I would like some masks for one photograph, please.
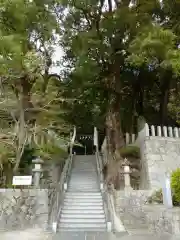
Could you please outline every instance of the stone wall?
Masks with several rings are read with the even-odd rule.
[[[171,172],[176,169],[180,167],[180,139],[171,138],[159,137],[150,137],[152,136],[146,138],[144,142],[144,146],[142,160],[146,165],[148,169],[148,175],[146,179],[142,179],[147,186],[152,189],[157,189],[162,188],[165,181],[165,173],[167,172]]]
[[[0,230],[26,229],[26,228],[37,227],[45,229],[48,221],[48,190],[44,189],[7,189],[0,189]]]
[[[158,127],[150,126],[146,123],[143,128],[139,131],[135,144],[140,147],[141,157],[141,172],[140,189],[152,189],[157,190],[163,187],[165,182],[166,173],[175,170],[180,167],[180,132],[176,127],[174,130],[170,127],[170,128],[157,126]]]
[[[138,227],[142,228],[147,227],[146,216],[145,212],[143,211],[143,207],[147,202],[148,197],[151,195],[151,191],[135,191],[135,190],[128,192],[122,191],[118,191],[114,190],[114,199],[115,207],[117,215],[121,220],[125,226],[125,227],[129,228],[134,227],[138,228]]]
[[[152,191],[142,191],[144,190],[126,192],[124,191],[114,191],[115,208],[117,215],[121,220],[127,230],[131,231],[135,229],[145,230],[145,232],[149,232],[157,234],[162,233],[176,234],[180,234],[180,208],[167,209],[162,205],[149,205],[147,200],[152,193]]]
[[[149,126],[143,119],[139,124],[139,130],[138,135],[136,141],[132,143],[140,148],[141,159],[140,170],[141,168],[140,175],[140,183],[139,189],[145,190],[149,189],[158,190],[164,186],[166,174],[167,172],[171,172],[175,170],[180,167],[180,129],[177,128],[156,126]],[[103,153],[104,159],[102,160],[107,161],[106,138],[102,144],[101,151]],[[127,135],[126,137],[126,143],[127,141]]]

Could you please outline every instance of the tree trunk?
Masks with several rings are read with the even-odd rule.
[[[26,142],[26,129],[25,122],[24,105],[24,99],[22,95],[20,95],[19,104],[19,112],[20,112],[18,124],[18,135],[16,151],[16,161],[13,171],[15,173],[19,172],[18,171],[18,170],[22,155],[24,151],[24,149]]]
[[[170,82],[171,84],[172,73],[173,72],[169,71],[165,73],[165,77],[163,78],[162,83],[160,88],[161,92],[160,99],[160,121],[161,125],[165,125],[168,124],[168,108],[169,96]]]
[[[124,146],[124,140],[121,129],[120,114],[120,101],[119,97],[118,97],[113,94],[109,102],[109,108],[107,112],[106,119],[106,126],[107,146],[108,158],[107,183],[113,183],[115,188],[118,188],[119,184],[119,168],[121,165],[123,160],[120,155],[120,151],[119,151],[122,146]],[[117,166],[118,163],[118,168]]]
[[[168,108],[169,94],[169,90],[166,90],[162,91],[160,99],[160,121],[161,125],[166,125],[168,122]]]
[[[22,106],[24,110],[24,113],[25,121],[31,120],[32,116],[32,112],[28,110],[33,109],[33,105],[31,99],[31,90],[34,83],[33,81],[30,81],[28,76],[24,76],[21,80],[21,92],[22,102]]]
[[[12,185],[13,173],[13,169],[11,164],[9,163],[7,163],[3,165],[3,171],[6,178],[5,182],[6,186],[11,186]]]

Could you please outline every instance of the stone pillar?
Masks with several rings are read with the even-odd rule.
[[[172,208],[173,206],[172,198],[171,187],[170,180],[171,178],[169,173],[166,173],[165,178],[165,183],[163,187],[163,201],[164,205],[168,208]]]
[[[35,166],[33,170],[32,169],[33,173],[33,181],[34,185],[36,188],[40,187],[40,178],[43,171],[42,166],[42,165],[44,161],[42,159],[38,158],[33,160],[32,161],[33,164],[34,162]]]

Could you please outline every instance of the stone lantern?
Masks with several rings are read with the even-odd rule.
[[[130,177],[131,170],[130,169],[130,165],[129,167],[130,163],[129,162],[125,157],[123,165],[124,169],[124,173],[123,171],[124,175],[124,179],[125,189],[123,190],[129,190],[127,191],[132,190],[133,190],[131,186]]]
[[[33,175],[33,180],[34,186],[38,188],[39,186],[40,188],[40,179],[43,171],[42,166],[42,164],[45,162],[41,159],[39,158],[35,158],[37,159],[32,160],[32,163],[36,164],[35,165],[33,171],[32,169]]]

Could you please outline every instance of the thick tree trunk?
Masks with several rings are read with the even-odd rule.
[[[20,92],[19,97],[19,112],[18,131],[18,135],[16,153],[16,162],[14,167],[13,172],[17,174],[18,170],[22,155],[23,154],[27,139],[26,128],[26,121],[29,121],[32,117],[32,113],[28,111],[32,108],[33,108],[33,105],[31,101],[31,91],[33,84],[34,83],[30,82],[28,76],[24,76],[21,80],[21,83],[19,91]]]
[[[167,71],[162,81],[161,87],[160,88],[161,92],[160,99],[160,121],[161,125],[165,125],[168,124],[168,108],[169,96],[170,82],[171,84],[172,73],[171,71]]]
[[[18,171],[18,170],[22,155],[24,151],[24,149],[26,142],[27,139],[25,138],[27,137],[26,134],[25,117],[23,103],[24,103],[23,100],[24,100],[23,96],[20,95],[19,104],[19,110],[20,116],[19,114],[18,129],[18,135],[16,151],[16,162],[13,171],[15,173],[19,172]]]
[[[114,103],[110,103],[106,118],[106,130],[108,146],[108,150],[112,155],[116,154],[115,158],[118,158],[116,159],[117,161],[119,157],[120,159],[120,155],[118,155],[119,149],[124,146],[124,140],[123,135],[121,130],[120,113],[120,102],[116,102]]]
[[[123,135],[121,130],[120,113],[120,99],[116,96],[118,95],[111,95],[111,100],[110,98],[109,106],[106,117],[106,126],[107,146],[108,157],[107,176],[107,182],[108,184],[112,183],[117,190],[118,188],[120,183],[119,174],[120,167],[122,163],[123,159],[120,155],[120,151],[119,151],[122,146],[124,146],[124,140]]]
[[[12,184],[13,174],[12,165],[9,163],[7,163],[3,165],[3,168],[4,174],[6,178],[5,182],[6,186],[11,186]]]
[[[160,99],[160,121],[161,125],[166,125],[168,122],[168,110],[169,94],[169,90],[164,90],[166,91],[162,91]]]

